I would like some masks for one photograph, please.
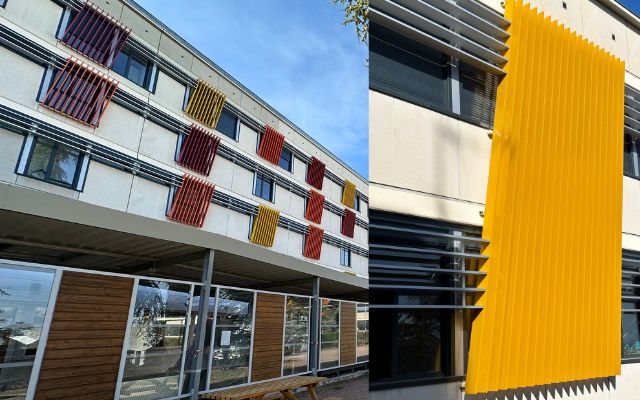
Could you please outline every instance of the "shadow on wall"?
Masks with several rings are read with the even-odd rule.
[[[469,394],[464,396],[464,400],[547,400],[576,399],[585,396],[595,395],[597,393],[608,393],[615,390],[616,386],[616,376],[612,377],[588,379],[563,383],[549,384],[517,389],[513,389],[480,394]]]

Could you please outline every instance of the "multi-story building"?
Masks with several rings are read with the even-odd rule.
[[[134,2],[127,0],[97,0],[94,4],[78,0],[0,0],[0,397],[10,399],[38,398],[133,399],[196,398],[198,393],[296,374],[324,374],[366,368],[368,356],[368,181]]]
[[[640,135],[640,19],[614,0],[372,0],[370,11],[370,290],[372,337],[370,381],[371,399],[554,398],[640,399],[640,268],[640,201],[637,139]]]

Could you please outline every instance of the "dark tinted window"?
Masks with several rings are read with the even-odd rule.
[[[375,24],[371,24],[370,51],[370,88],[427,107],[445,111],[450,111],[450,94],[449,71],[447,63],[448,57],[443,54]]]
[[[460,90],[460,112],[462,116],[477,123],[486,127],[492,127],[494,118],[496,93],[498,82],[498,77],[494,75],[481,71],[460,61],[459,66]]]
[[[632,176],[637,176],[636,172],[635,174],[633,147],[636,146],[632,140],[630,135],[624,135],[624,174]]]
[[[260,175],[256,175],[255,183],[254,188],[254,195],[255,195],[265,200],[269,201],[273,201],[274,181],[270,178]]]
[[[285,148],[283,148],[283,149],[280,156],[279,162],[279,166],[284,169],[290,172],[292,171],[293,160],[293,156],[291,151]]]
[[[237,138],[237,117],[223,109],[220,116],[219,120],[216,126],[216,130],[221,133],[230,138],[236,140]]]
[[[79,168],[78,167],[81,156],[79,152],[67,146],[57,143],[45,138],[40,137],[36,139],[29,161],[27,171],[27,175],[37,179],[46,181],[64,186],[70,187],[74,185]]]

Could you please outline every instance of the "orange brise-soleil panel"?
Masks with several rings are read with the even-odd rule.
[[[265,131],[262,136],[257,153],[263,158],[273,164],[278,164],[280,159],[285,139],[284,135],[279,132],[270,126],[266,124]]]
[[[198,227],[202,227],[209,207],[211,203],[215,187],[213,183],[204,180],[187,174],[183,178],[182,184],[178,189],[173,202],[168,218],[174,221]]]
[[[324,206],[325,196],[314,190],[310,190],[310,196],[307,201],[307,204],[305,214],[305,218],[309,220],[318,224],[321,224],[322,217]]]
[[[321,251],[323,240],[324,230],[320,228],[319,228],[312,225],[308,226],[309,232],[306,237],[304,250],[303,255],[308,258],[319,260],[321,256]]]
[[[469,354],[466,393],[473,394],[614,376],[620,373],[622,172],[625,63],[520,1],[507,0],[506,17],[511,20],[507,72],[498,89],[483,234],[491,242],[482,252],[489,258],[481,268],[489,274],[478,286],[487,290],[476,302],[484,307],[473,322]]]

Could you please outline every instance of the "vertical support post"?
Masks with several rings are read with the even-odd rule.
[[[452,371],[456,376],[460,376],[464,375],[465,354],[464,335],[464,309],[458,309],[453,311],[451,324],[452,330],[452,341],[454,344],[454,349],[452,353]],[[460,270],[461,274],[455,274],[454,279],[454,285],[462,289],[460,294],[461,301],[457,301],[458,295],[454,294],[455,304],[464,307],[466,306],[466,293],[464,290],[466,286],[466,276],[464,272],[466,269],[466,260],[462,257],[454,257],[454,269]],[[465,248],[464,242],[459,240],[453,240],[453,250],[457,253],[465,253]],[[456,230],[452,232],[453,236],[462,237],[462,232]]]
[[[460,115],[461,111],[460,86],[459,67],[457,59],[452,58],[451,61],[450,77],[451,85],[451,97],[452,113]]]
[[[202,279],[202,288],[199,301],[196,332],[195,343],[197,347],[195,364],[190,374],[190,384],[191,400],[197,400],[204,356],[204,353],[208,308],[211,290],[211,285],[213,270],[213,265],[215,252],[212,248],[205,251],[203,264]]]
[[[320,277],[314,277],[312,283],[311,315],[310,328],[310,367],[314,376],[317,376],[319,367],[320,343],[320,330],[321,312],[320,289]]]

